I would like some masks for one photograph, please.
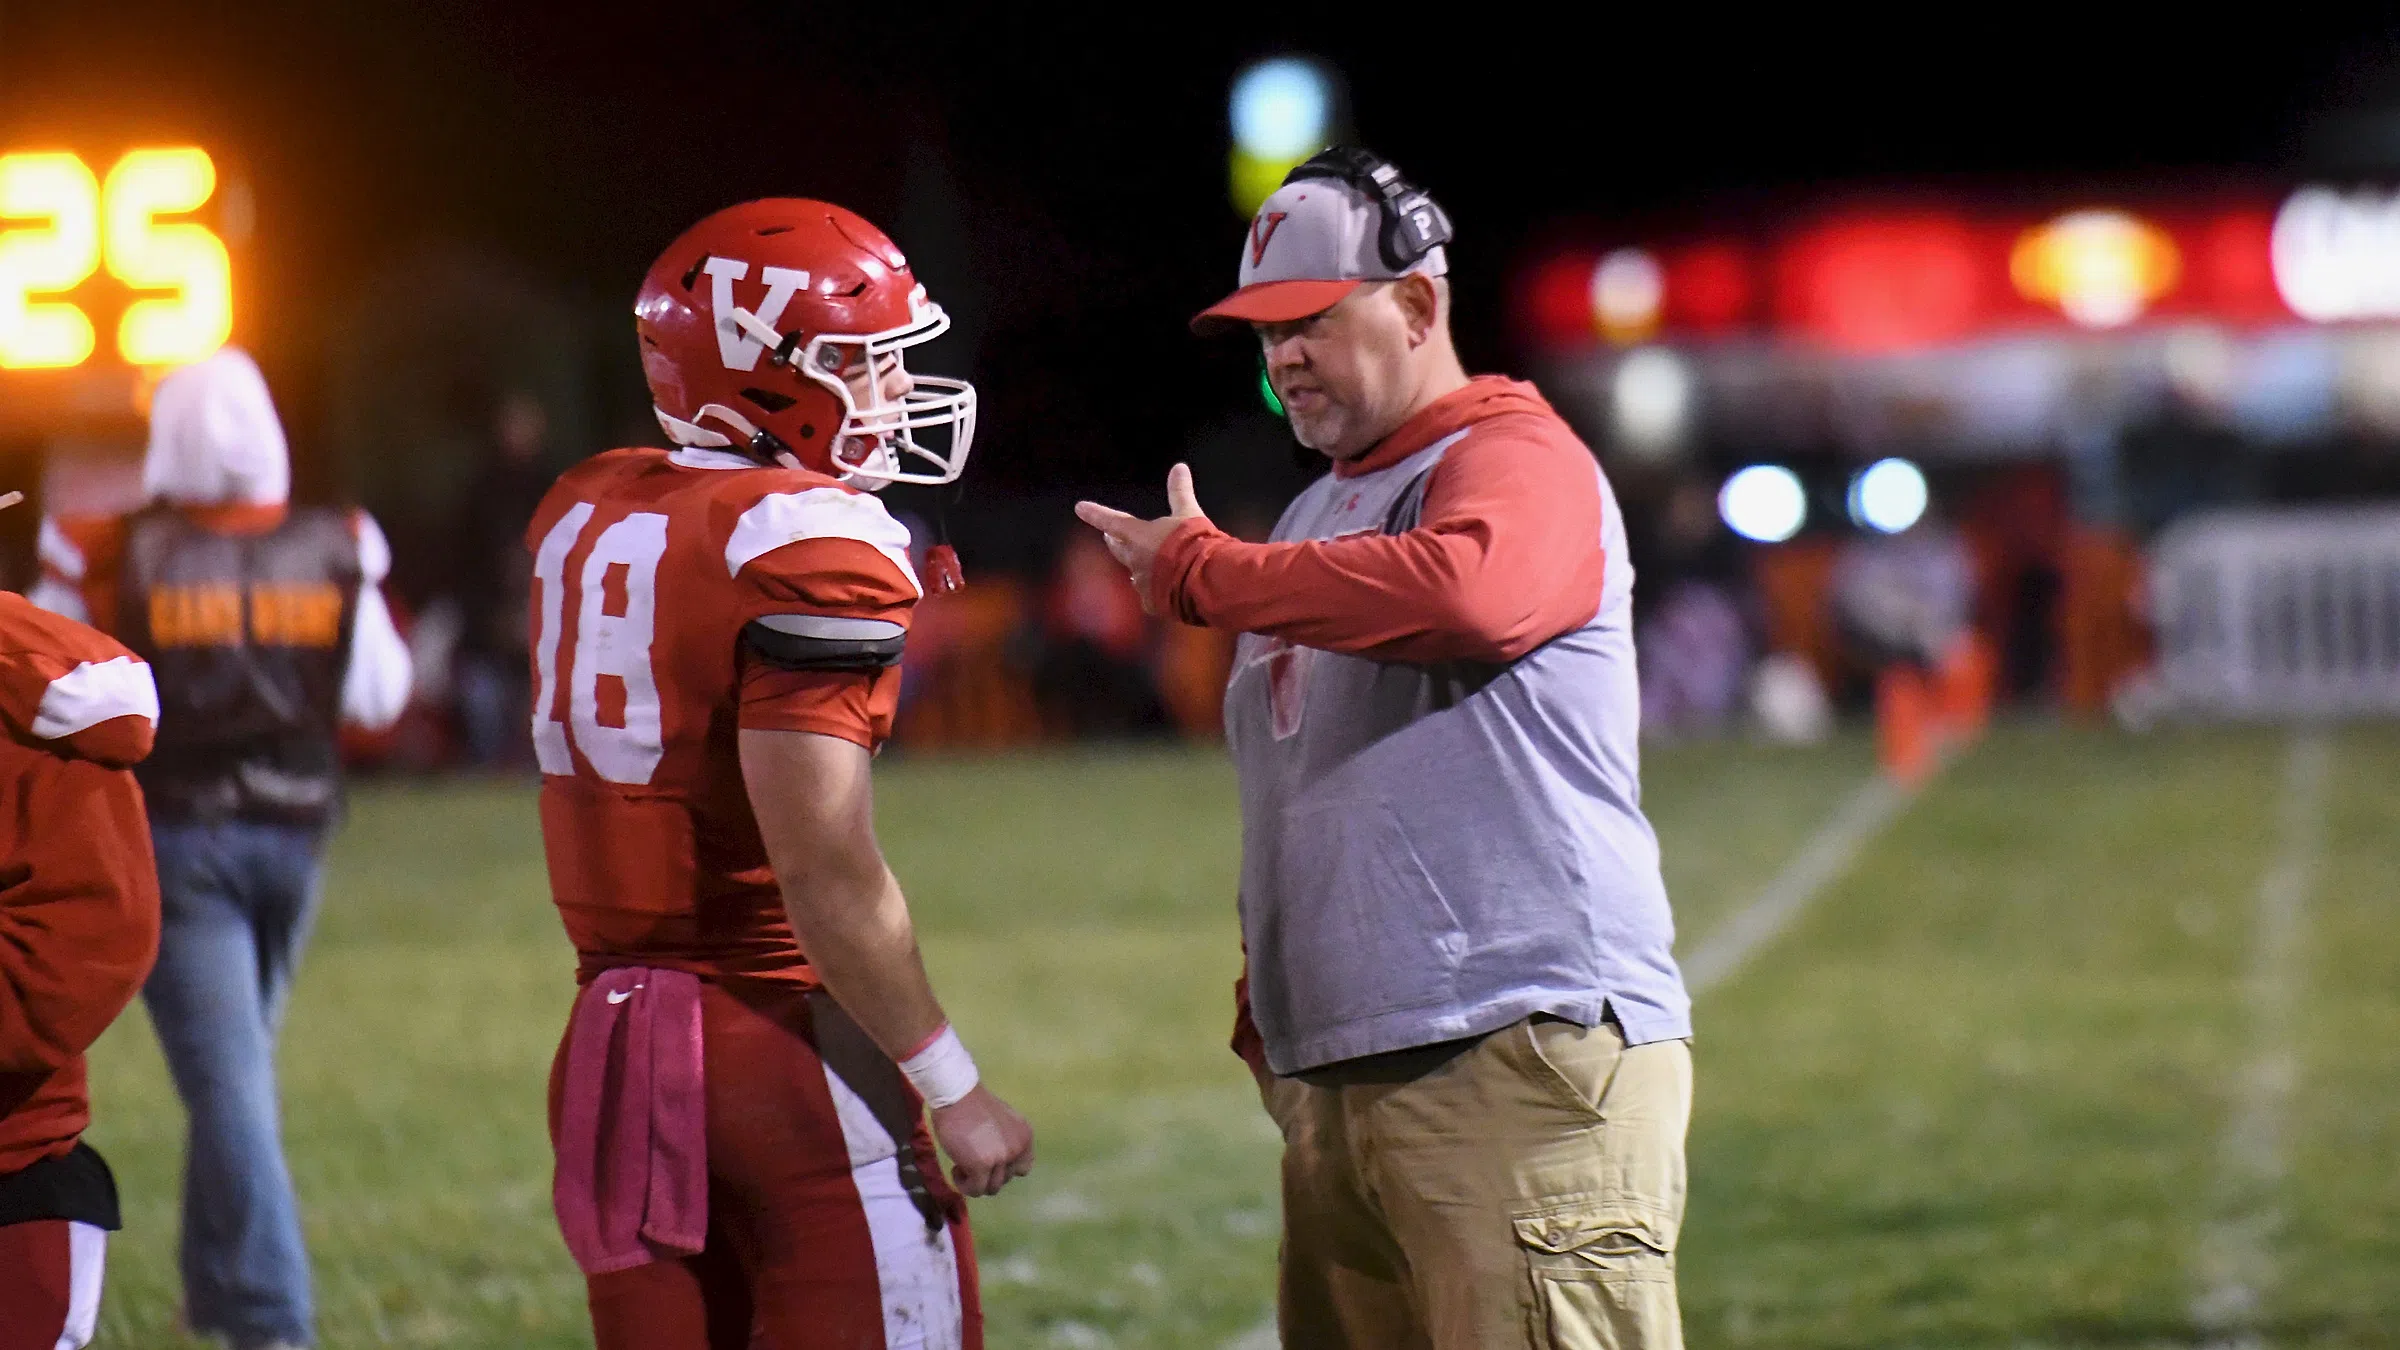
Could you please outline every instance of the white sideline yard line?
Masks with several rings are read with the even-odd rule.
[[[1828,885],[1846,872],[1862,848],[1880,834],[1941,770],[1940,764],[1914,787],[1903,786],[1879,771],[1860,784],[1756,897],[1736,913],[1717,925],[1682,964],[1687,988],[1696,996],[1733,976],[1756,951],[1780,935]]]
[[[2252,1056],[2237,1084],[2234,1107],[2220,1142],[2211,1218],[2194,1253],[2195,1294],[2190,1313],[2209,1350],[2260,1350],[2267,1344],[2258,1327],[2265,1297],[2276,1276],[2273,1253],[2284,1216],[2278,1192],[2287,1170],[2286,1114],[2297,1076],[2293,1019],[2302,983],[2307,906],[2323,848],[2330,747],[2323,731],[2296,733],[2289,746],[2279,807],[2276,851],[2258,886],[2251,960],[2243,985],[2245,1014],[2253,1039]]]

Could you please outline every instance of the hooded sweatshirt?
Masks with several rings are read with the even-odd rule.
[[[143,473],[144,495],[153,503],[167,503],[210,531],[237,536],[273,530],[287,519],[290,476],[287,440],[263,376],[247,353],[231,348],[166,375],[154,393]],[[342,691],[342,713],[349,722],[374,731],[391,725],[406,707],[412,684],[411,660],[380,589],[391,565],[389,546],[379,526],[365,511],[347,513],[362,573]],[[38,543],[43,575],[27,596],[42,607],[112,632],[117,628],[117,588],[125,518],[44,518]]]
[[[1194,520],[1169,537],[1153,571],[1154,601],[1186,622],[1241,631],[1225,715],[1244,805],[1242,916],[1248,972],[1238,992],[1236,1050],[1282,1074],[1486,1033],[1537,1012],[1591,1025],[1614,1016],[1631,1044],[1690,1035],[1689,1002],[1671,952],[1673,930],[1652,832],[1638,805],[1638,705],[1622,519],[1594,458],[1530,385],[1487,376],[1433,402],[1361,459],[1341,464],[1291,504],[1269,544],[1247,544]]]
[[[294,510],[288,505],[290,473],[286,439],[264,379],[247,353],[228,349],[166,375],[154,394],[143,479],[149,505],[125,518],[45,519],[39,543],[44,576],[27,597],[54,612],[90,622],[158,662],[167,711],[157,758],[144,774],[183,774],[197,736],[222,741],[240,721],[240,709],[196,706],[181,726],[175,717],[190,667],[221,694],[227,681],[204,672],[221,665],[234,681],[260,683],[257,703],[290,709],[299,688],[323,682],[339,703],[325,708],[321,735],[328,755],[335,714],[372,729],[390,725],[406,706],[411,684],[410,660],[379,587],[390,567],[389,546],[373,520],[362,511]],[[264,674],[257,651],[317,649],[316,665],[332,661],[327,678]],[[253,784],[271,784],[291,766],[283,763],[251,772]],[[154,784],[152,806],[181,814]],[[315,713],[286,711],[285,718],[314,722]]]

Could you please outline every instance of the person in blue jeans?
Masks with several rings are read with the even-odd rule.
[[[337,735],[344,719],[375,728],[396,721],[410,694],[410,659],[379,591],[390,557],[379,528],[361,512],[289,505],[285,438],[263,379],[249,357],[231,349],[165,376],[154,394],[142,508],[121,518],[45,520],[40,544],[45,576],[28,598],[101,627],[151,663],[161,705],[156,749],[137,774],[147,801],[163,896],[160,955],[142,993],[189,1120],[180,1264],[189,1326],[243,1350],[306,1346],[314,1340],[312,1296],[297,1199],[282,1151],[274,1053],[291,983],[315,913],[323,843],[342,801]]]

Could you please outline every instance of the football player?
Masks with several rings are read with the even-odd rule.
[[[980,1347],[982,1326],[963,1195],[988,1196],[1032,1166],[1030,1127],[986,1087],[928,983],[905,902],[872,832],[870,759],[890,732],[910,614],[926,585],[955,585],[954,566],[912,566],[909,536],[873,494],[892,482],[953,482],[971,446],[976,394],[965,382],[909,374],[904,353],[948,327],[892,241],[860,216],[824,202],[776,198],[719,211],[676,240],[650,269],[634,306],[641,359],[669,448],[612,450],[563,474],[531,521],[533,738],[543,774],[541,815],[553,895],[580,956],[580,991],[551,1081],[557,1215],[586,1278],[598,1347]]]
[[[151,968],[161,932],[159,890],[141,791],[128,767],[150,751],[159,709],[150,667],[113,639],[0,592],[0,1350],[72,1350],[90,1343],[96,1326],[107,1232],[119,1227],[118,1197],[110,1169],[81,1137],[91,1118],[84,1053],[136,994]]]

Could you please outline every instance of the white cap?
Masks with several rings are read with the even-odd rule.
[[[1385,259],[1380,241],[1385,221],[1380,203],[1360,188],[1340,178],[1320,177],[1286,183],[1267,199],[1253,219],[1244,243],[1236,290],[1191,320],[1193,331],[1205,334],[1239,323],[1292,321],[1324,311],[1367,281],[1391,280],[1410,274],[1440,276],[1447,273],[1445,248],[1437,244],[1411,265],[1396,269]]]

